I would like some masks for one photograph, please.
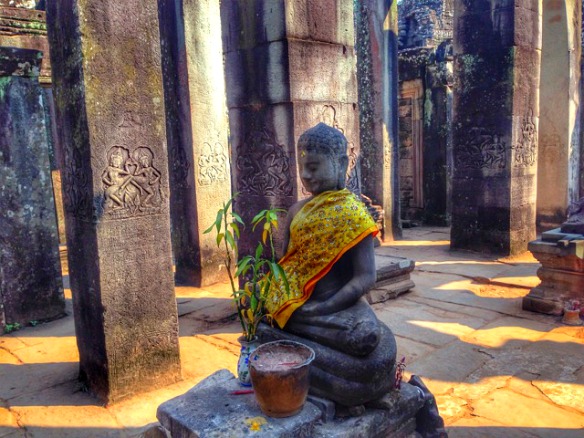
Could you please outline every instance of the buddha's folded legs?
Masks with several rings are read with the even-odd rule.
[[[379,342],[372,352],[365,356],[353,356],[313,341],[264,324],[259,325],[258,332],[261,342],[266,342],[283,339],[292,340],[303,343],[314,349],[316,356],[311,368],[311,393],[329,399],[346,406],[356,406],[380,398],[390,390],[394,382],[396,349],[395,339],[390,329],[378,320],[379,330]]]
[[[354,356],[363,356],[373,352],[380,340],[380,330],[377,318],[367,302],[362,298],[349,308],[332,314],[319,316],[298,316],[294,313],[285,327],[285,331],[292,333]]]

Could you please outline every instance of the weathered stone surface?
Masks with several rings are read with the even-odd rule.
[[[262,413],[253,394],[234,395],[233,392],[241,389],[239,382],[229,371],[223,369],[212,375],[186,393],[160,405],[157,412],[157,416],[162,425],[170,432],[173,438],[192,438],[201,436],[226,437],[250,435],[269,438],[288,437],[313,437],[315,424],[321,416],[321,410],[308,401],[301,412],[294,416],[286,418],[271,418]]]
[[[350,152],[349,187],[355,191],[359,191],[359,131],[357,107],[357,88],[354,69],[355,57],[353,46],[353,16],[352,5],[336,0],[316,3],[304,0],[272,2],[262,0],[253,2],[221,2],[222,35],[225,62],[230,131],[232,142],[232,174],[235,190],[240,193],[240,199],[233,204],[235,209],[248,223],[258,211],[271,205],[286,209],[299,199],[309,195],[301,188],[296,168],[296,140],[304,131],[322,121],[341,130],[348,139]],[[255,234],[247,233],[240,242],[241,253],[248,253],[254,250],[260,233]],[[276,241],[281,242],[281,235],[276,235]]]
[[[412,48],[429,46],[436,47],[445,40],[452,38],[453,15],[453,0],[404,0],[399,5],[399,50]]]
[[[371,304],[378,303],[397,298],[399,295],[408,291],[415,286],[414,282],[410,279],[410,274],[414,269],[415,265],[415,261],[400,257],[384,256],[376,256],[377,276],[377,280],[375,285],[366,295],[367,301]]]
[[[581,44],[582,4],[581,0],[571,1],[561,5],[551,0],[544,0],[542,12],[542,55],[540,97],[540,119],[538,141],[537,220],[538,226],[545,229],[559,226],[565,220],[565,212],[570,200],[578,193],[578,172],[571,163],[577,163],[579,148],[572,139],[580,137],[580,127],[578,109],[580,98],[580,80]]]
[[[224,27],[223,32],[225,51],[252,48],[264,44],[293,38],[298,40],[315,41],[348,46],[352,46],[354,41],[353,26],[353,6],[347,2],[336,0],[323,0],[319,2],[314,2],[310,0],[298,0],[282,3],[278,3],[271,0],[258,0],[251,2],[237,2],[224,10],[223,15],[225,22],[231,23],[230,28]],[[254,16],[254,21],[245,21],[248,16]]]
[[[217,209],[231,197],[231,186],[228,135],[227,109],[225,102],[225,84],[223,74],[223,53],[220,46],[215,43],[221,36],[219,2],[215,0],[193,1],[164,0],[158,3],[161,30],[168,148],[170,168],[170,201],[174,260],[176,267],[175,277],[177,284],[204,286],[215,283],[227,277],[223,261],[223,252],[218,249],[213,234],[203,234],[204,230],[215,221]]]
[[[540,39],[538,23],[540,10],[537,2],[517,0],[489,8],[486,2],[455,2],[454,27],[454,59],[455,83],[453,117],[453,155],[454,159],[451,248],[462,248],[507,254],[515,254],[525,251],[528,242],[535,237],[535,213],[537,157],[538,99],[540,51],[538,46]]]
[[[531,399],[520,394],[505,390],[501,390],[494,393],[489,397],[484,399],[478,400],[473,403],[473,414],[485,418],[493,420],[499,423],[508,425],[513,424],[513,427],[522,427],[531,428],[546,427],[552,424],[559,425],[563,429],[580,429],[584,427],[584,416],[576,413],[569,413],[560,409],[552,404],[542,400]],[[546,415],[542,417],[533,415],[533,409],[545,411]],[[513,412],[512,416],[501,415],[502,412]]]
[[[37,50],[43,52],[44,58],[40,68],[39,83],[51,84],[51,64],[49,54],[49,45],[47,35],[45,11],[26,9],[18,7],[13,3],[9,5],[6,3],[0,5],[0,46],[25,48]]]
[[[416,427],[415,416],[424,403],[423,395],[418,389],[407,383],[403,383],[400,390],[393,391],[367,408],[363,416],[348,418],[329,418],[326,422],[319,421],[323,412],[308,400],[300,414],[287,418],[270,418],[261,413],[253,394],[235,395],[230,393],[241,388],[236,378],[226,370],[220,370],[203,381],[185,394],[162,404],[158,409],[157,416],[162,424],[171,434],[173,438],[207,436],[219,437],[238,436],[295,437],[345,438],[368,437],[383,437],[387,436],[404,437],[413,433]],[[254,420],[259,426],[259,430],[252,432],[249,427]]]
[[[64,245],[66,240],[65,225],[61,188],[60,170],[64,165],[57,132],[54,98],[50,86],[52,81],[49,45],[47,34],[45,11],[33,8],[27,9],[18,6],[18,2],[13,0],[0,4],[0,46],[6,46],[38,50],[43,53],[43,61],[40,68],[39,81],[43,86],[43,105],[45,110],[46,124],[49,131],[48,140],[50,155],[50,162],[53,179],[53,192],[57,217],[59,236],[59,242]],[[29,3],[34,5],[34,1],[30,0]]]
[[[360,417],[336,418],[332,421],[317,425],[313,437],[318,438],[355,438],[359,437],[378,438],[390,436],[395,437],[407,437],[414,433],[416,426],[416,414],[424,404],[423,394],[417,388],[407,383],[402,383],[402,388],[391,392],[367,408],[364,414]]]
[[[133,0],[122,3],[111,0],[98,3],[67,0],[47,3],[47,18],[53,63],[53,76],[59,119],[61,142],[64,146],[63,191],[66,211],[70,276],[80,361],[80,377],[94,394],[109,403],[143,390],[177,381],[180,377],[177,316],[172,269],[168,197],[168,174],[161,62],[156,1]]]
[[[513,326],[514,317],[502,317],[476,330],[469,334],[461,336],[460,339],[468,343],[493,349],[499,349],[504,347],[507,343],[512,342],[516,347],[528,345],[542,338],[545,334],[552,326],[548,324],[541,323],[536,321],[526,320],[521,327],[517,327]]]
[[[51,319],[64,315],[65,307],[60,266],[58,240],[54,202],[52,191],[47,137],[48,133],[42,103],[42,91],[38,81],[42,55],[40,51],[0,47],[0,208],[3,212],[0,218],[0,263],[2,270],[0,281],[0,331],[7,324],[17,323],[25,325],[32,321]]]
[[[450,225],[450,209],[451,187],[449,183],[449,173],[452,168],[451,121],[453,74],[452,76],[452,44],[450,39],[437,46],[400,50],[399,57],[400,97],[399,102],[400,195],[403,219],[421,221],[427,224]]]
[[[361,147],[361,169],[362,193],[372,199],[373,203],[383,208],[383,240],[390,241],[401,237],[400,202],[397,195],[399,184],[398,173],[398,101],[397,22],[398,18],[396,1],[367,0],[362,2],[355,3],[356,46],[357,60],[357,76],[359,99],[359,139]]]

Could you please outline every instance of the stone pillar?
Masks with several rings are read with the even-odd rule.
[[[24,1],[0,0],[0,46],[13,47],[43,51],[43,60],[39,76],[39,81],[43,87],[43,104],[47,118],[47,125],[53,135],[49,137],[50,162],[53,186],[53,192],[55,199],[60,243],[65,244],[65,227],[61,192],[60,173],[61,161],[59,160],[60,150],[56,133],[54,110],[54,104],[51,87],[51,66],[49,52],[49,46],[46,28],[46,17],[44,11],[26,8],[35,6],[33,1]]]
[[[581,27],[582,0],[561,1],[543,0],[543,31],[541,71],[539,140],[537,200],[537,225],[543,229],[557,228],[565,219],[567,206],[578,198],[578,174],[580,122],[577,116],[580,100]]]
[[[398,167],[398,119],[397,2],[393,0],[367,0],[362,2],[355,2],[356,43],[358,60],[357,67],[359,90],[362,189],[364,194],[372,198],[374,203],[382,205],[384,212],[384,240],[390,241],[401,236]]]
[[[286,209],[297,200],[308,195],[302,191],[296,166],[295,143],[301,133],[320,122],[327,123],[343,131],[349,142],[350,163],[348,188],[359,191],[358,167],[359,147],[359,134],[354,46],[353,3],[339,0],[291,0],[286,2],[273,0],[256,0],[243,2],[221,2],[221,13],[226,69],[227,94],[233,163],[234,192],[240,192],[234,208],[248,221],[261,209],[272,205]],[[257,237],[247,233],[239,243],[245,252],[255,249]]]
[[[204,230],[214,222],[217,209],[232,196],[228,153],[228,127],[222,49],[220,44],[221,30],[219,0],[159,0],[161,30],[169,154],[171,197],[170,201],[174,257],[176,268],[175,278],[178,284],[205,286],[226,278],[222,252],[218,250],[213,234],[202,234]]]
[[[434,53],[433,62],[427,63],[425,74],[424,125],[423,134],[424,152],[423,167],[424,183],[424,222],[429,225],[450,226],[449,193],[450,172],[449,141],[451,109],[451,98],[453,81],[452,70],[452,46],[451,41],[446,40],[438,46]]]
[[[17,323],[24,325],[30,322],[57,318],[64,315],[65,306],[63,293],[54,202],[51,185],[47,131],[42,103],[42,91],[38,79],[42,57],[41,51],[0,47],[0,212],[0,318],[0,334],[6,325]]]
[[[63,0],[46,4],[53,71],[53,82],[58,112],[61,140],[64,147],[63,191],[66,214],[70,275],[77,339],[80,356],[80,378],[91,391],[108,404],[135,393],[175,382],[180,379],[177,308],[174,293],[170,235],[168,174],[157,4],[155,0],[99,1]]]
[[[451,247],[486,251],[505,254],[513,254],[525,251],[529,241],[535,238],[535,213],[536,191],[539,69],[541,56],[541,18],[539,0],[515,0],[506,2],[478,0],[472,2],[456,1],[454,16],[454,69],[455,81],[453,109],[453,156],[454,160]]]

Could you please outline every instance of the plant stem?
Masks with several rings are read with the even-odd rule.
[[[236,294],[237,291],[231,269],[232,269],[232,264],[231,253],[228,242],[226,238],[223,238],[226,252],[226,264],[228,275],[230,282],[232,290],[232,295],[235,302],[239,320],[243,330],[244,336],[248,337],[247,331],[244,322],[242,312],[240,308],[238,301],[237,303],[238,298]],[[227,234],[228,230],[227,215],[227,211],[225,211],[223,217],[224,222],[225,234]],[[233,248],[236,258],[238,254],[237,247]]]

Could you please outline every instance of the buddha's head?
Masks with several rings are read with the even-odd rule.
[[[298,140],[298,163],[301,180],[306,190],[314,195],[327,191],[344,189],[348,164],[347,147],[347,138],[338,130],[321,122],[314,127],[304,132]]]

